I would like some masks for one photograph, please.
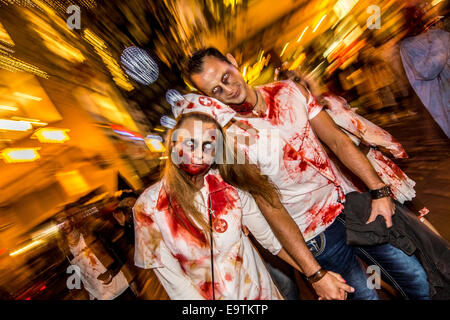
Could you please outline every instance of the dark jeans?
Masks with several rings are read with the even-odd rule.
[[[266,262],[265,264],[274,282],[279,290],[286,300],[299,300],[298,291],[297,285],[296,285],[295,281],[288,276],[280,270],[270,264],[270,263]]]
[[[317,260],[324,269],[338,273],[346,280],[348,284],[355,288],[355,293],[347,295],[349,299],[366,300],[375,300],[379,299],[378,295],[373,285],[372,279],[368,280],[368,276],[357,256],[369,265],[375,265],[379,267],[382,278],[396,288],[404,298],[415,299],[429,299],[429,287],[426,274],[423,268],[415,256],[408,256],[402,251],[389,244],[361,247],[354,247],[346,245],[345,217],[341,214],[328,229],[306,243]]]

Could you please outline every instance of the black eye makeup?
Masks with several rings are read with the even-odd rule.
[[[204,142],[202,146],[203,153],[204,152],[213,152],[211,151],[215,149],[215,143],[210,141],[208,142]]]
[[[194,150],[196,146],[196,145],[195,141],[191,139],[192,140],[187,140],[183,141],[183,145],[192,150]]]
[[[229,74],[227,73],[225,73],[222,79],[222,82],[225,84],[227,84],[229,78]]]
[[[213,94],[215,95],[220,93],[222,89],[219,87],[215,87],[212,91]]]

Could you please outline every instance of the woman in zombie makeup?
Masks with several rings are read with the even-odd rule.
[[[168,156],[160,181],[147,189],[140,197],[133,208],[136,233],[135,264],[142,268],[153,268],[171,299],[283,299],[257,251],[251,244],[244,231],[248,229],[261,245],[278,256],[283,250],[257,206],[254,197],[263,197],[270,206],[277,207],[279,202],[277,191],[265,176],[261,175],[256,167],[250,164],[228,164],[230,155],[236,156],[235,152],[227,152],[227,146],[221,125],[212,116],[199,112],[189,112],[178,116],[176,125],[169,135],[166,150]],[[213,103],[212,99],[203,96],[191,95],[196,102],[188,105],[186,109],[201,109],[202,105]]]

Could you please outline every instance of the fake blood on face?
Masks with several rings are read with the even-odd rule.
[[[206,173],[209,170],[210,166],[209,164],[194,164],[193,161],[192,157],[190,157],[188,153],[185,154],[183,150],[179,150],[178,154],[179,156],[182,160],[179,166],[182,170],[186,172],[188,175],[193,176]]]

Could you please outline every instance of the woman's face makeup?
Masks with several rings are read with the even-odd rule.
[[[194,119],[186,119],[183,123],[173,134],[174,144],[172,151],[172,161],[176,164],[190,176],[194,176],[206,173],[214,162],[218,138],[221,133],[216,127],[214,123],[205,122]]]

